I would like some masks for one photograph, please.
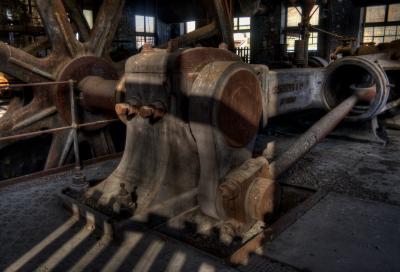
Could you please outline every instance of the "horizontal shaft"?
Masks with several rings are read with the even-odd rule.
[[[346,117],[357,103],[358,99],[357,95],[352,95],[331,111],[316,123],[305,133],[285,152],[270,164],[270,178],[275,180],[308,152],[317,144],[336,128],[341,121]]]

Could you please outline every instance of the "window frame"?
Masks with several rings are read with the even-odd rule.
[[[135,38],[134,41],[136,49],[138,50],[142,47],[138,47],[138,38],[144,38],[144,42],[147,43],[148,39],[152,39],[152,45],[155,46],[157,42],[156,33],[157,26],[157,22],[156,17],[151,15],[147,15],[135,14],[134,21]],[[143,18],[143,28],[144,32],[141,32],[137,31],[136,18],[138,16],[142,16]],[[147,32],[147,18],[149,18],[149,17],[153,18],[153,32]]]
[[[187,34],[192,32],[196,30],[197,28],[198,30],[198,24],[196,20],[192,20],[190,21],[185,21],[184,24],[184,33]],[[191,23],[194,23],[194,29],[189,32],[188,29],[189,29],[188,25]]]
[[[251,41],[252,37],[251,28],[252,17],[248,16],[244,16],[240,17],[234,17],[232,23],[234,39],[236,33],[237,34],[247,34],[249,35],[250,43],[248,47],[247,46],[243,47],[237,47],[236,50],[236,54],[240,56],[243,60],[243,61],[247,63],[251,63]],[[242,18],[248,18],[249,20],[249,25],[240,25],[240,19]],[[242,27],[241,26],[246,28],[243,29],[239,29]]]
[[[289,8],[302,8],[299,6],[292,6],[286,5],[285,8],[284,27],[285,25],[284,32],[284,42],[287,47],[288,43],[287,42],[288,36],[298,36],[300,40],[300,31],[298,26],[288,26],[288,16]],[[316,50],[312,50],[308,49],[309,54],[310,53],[317,53],[319,49],[319,42],[320,36],[318,31],[310,31],[309,47],[310,45],[310,41],[314,39],[316,39]],[[314,26],[318,26],[320,25],[321,15],[321,5],[317,4],[314,6],[318,6],[313,16],[318,13],[318,24]],[[286,49],[286,53],[293,54],[295,50],[289,50],[288,46]],[[316,38],[311,37],[313,33],[314,33],[318,34]]]
[[[373,43],[375,37],[382,37],[383,39],[383,43],[385,43],[385,37],[390,36],[394,36],[392,35],[386,35],[386,27],[392,26],[396,26],[398,29],[395,31],[399,31],[399,34],[396,32],[395,39],[400,39],[400,19],[399,21],[388,21],[389,13],[389,8],[391,4],[381,4],[377,5],[373,5],[365,6],[364,9],[361,37],[361,43],[367,44],[371,42],[364,42],[365,37],[371,37]],[[367,8],[369,7],[373,7],[376,6],[385,6],[385,17],[383,22],[370,22],[368,23],[366,22],[367,18]],[[365,36],[365,29],[369,27],[373,27],[371,28],[380,27],[384,27],[383,34],[383,36],[375,36],[374,33],[370,36]],[[400,4],[400,3],[392,3],[395,4]],[[380,43],[375,43],[378,44]]]

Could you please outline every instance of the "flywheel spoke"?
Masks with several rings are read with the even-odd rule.
[[[88,23],[83,14],[83,13],[76,0],[63,0],[64,5],[68,12],[71,20],[75,25],[79,34],[81,39],[85,42],[89,41],[90,37],[90,28]]]
[[[0,71],[1,71],[14,77],[25,82],[41,82],[45,81],[54,80],[54,76],[51,72],[51,59],[40,59],[33,56],[27,53],[20,49],[15,48],[4,43],[0,42]]]
[[[105,49],[110,47],[113,38],[117,29],[123,9],[126,0],[104,0],[96,19],[94,28],[92,32],[90,41],[89,45],[89,49],[98,57],[104,56],[109,52],[105,52]]]
[[[36,0],[37,5],[42,21],[52,45],[54,53],[57,54],[65,53],[66,55],[73,56],[77,55],[81,50],[82,46],[76,38],[71,25],[68,19],[62,0]]]
[[[20,108],[16,110],[12,114],[7,114],[0,119],[0,136],[7,136],[15,134],[20,134],[37,131],[41,129],[43,124],[41,122],[46,120],[50,116],[54,115],[55,111],[45,114],[41,113],[46,109],[47,101],[46,101],[40,97],[35,97],[29,104]],[[28,124],[30,120],[32,120],[30,124]]]

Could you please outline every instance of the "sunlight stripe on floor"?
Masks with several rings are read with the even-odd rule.
[[[181,271],[185,263],[186,259],[186,254],[182,252],[178,251],[179,252],[174,253],[166,269],[166,272],[174,272]]]
[[[69,230],[77,221],[77,219],[75,218],[71,218],[59,227],[44,239],[36,245],[16,261],[8,267],[6,268],[5,272],[12,272],[20,270],[23,266],[36,256],[63,234]]]
[[[150,245],[145,252],[141,257],[139,261],[136,265],[134,269],[132,271],[144,272],[149,271],[149,270],[153,264],[155,262],[156,258],[162,249],[165,244],[163,241],[159,240],[154,240]]]
[[[139,233],[131,232],[133,233],[127,233],[125,237],[124,236],[124,241],[122,245],[119,247],[118,251],[114,254],[110,260],[106,265],[101,271],[107,272],[112,271],[116,271],[122,264],[126,259],[129,254],[132,250],[138,243],[142,238],[143,240],[143,234]]]
[[[89,230],[85,227],[78,232],[72,238],[59,247],[43,264],[39,265],[41,266],[39,267],[44,269],[44,271],[51,271],[67,256],[76,248],[78,247],[80,243],[84,241],[92,232],[93,231]]]

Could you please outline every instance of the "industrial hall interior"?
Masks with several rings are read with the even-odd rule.
[[[400,272],[400,0],[0,0],[0,271],[48,272],[53,271],[222,272]]]

